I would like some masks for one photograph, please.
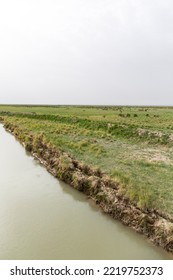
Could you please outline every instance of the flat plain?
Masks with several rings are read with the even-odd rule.
[[[173,112],[173,108],[169,107],[151,107],[97,106],[36,106],[22,105],[18,106],[4,105],[0,105],[0,116],[5,123],[10,123],[21,130],[26,131],[35,135],[41,135],[50,143],[55,146],[60,150],[68,153],[78,160],[94,168],[98,168],[105,173],[119,184],[120,192],[126,197],[137,204],[141,208],[153,208],[164,212],[173,215]]]

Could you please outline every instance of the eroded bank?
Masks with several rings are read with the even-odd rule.
[[[100,170],[91,168],[91,167],[79,162],[66,153],[58,150],[44,139],[43,135],[34,135],[25,131],[21,131],[20,128],[9,123],[6,123],[5,126],[25,147],[27,151],[31,152],[33,156],[39,160],[47,169],[52,174],[70,185],[76,189],[86,194],[90,198],[106,213],[134,229],[138,232],[144,235],[156,244],[171,252],[173,251],[173,222],[171,217],[169,216],[154,210],[140,209],[134,204],[120,194],[118,184],[105,175]]]

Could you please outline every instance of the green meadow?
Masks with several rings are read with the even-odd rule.
[[[43,135],[45,139],[60,150],[67,152],[80,161],[93,167],[98,168],[119,183],[120,192],[134,202],[140,207],[147,208],[155,208],[166,213],[173,215],[173,114],[173,108],[169,107],[132,107],[110,106],[21,106],[0,105],[0,117],[3,118],[4,122],[13,124],[22,131],[26,131],[34,135]]]

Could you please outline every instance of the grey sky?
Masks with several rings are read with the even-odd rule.
[[[144,104],[149,105],[173,105],[173,2],[169,0],[14,0],[0,1],[0,103],[24,103],[55,104],[110,104],[115,105],[119,104],[130,105]]]

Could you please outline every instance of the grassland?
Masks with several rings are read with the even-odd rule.
[[[119,184],[119,190],[122,195],[133,201],[139,208],[154,208],[160,211],[173,215],[173,114],[173,108],[169,107],[110,107],[104,106],[100,107],[92,106],[10,106],[0,105],[0,115],[6,124],[12,124],[21,131],[25,131],[34,135],[41,135],[50,143],[62,151],[67,152],[79,161],[98,169],[105,173]]]

